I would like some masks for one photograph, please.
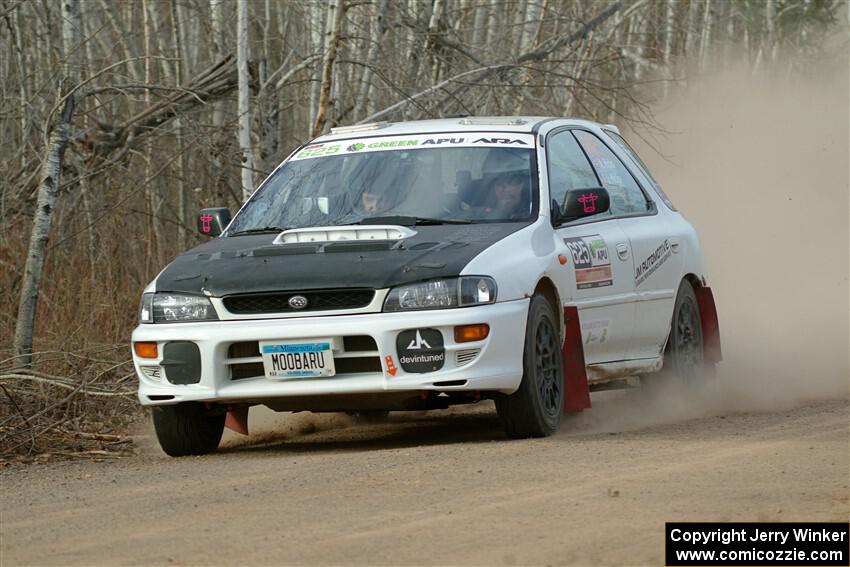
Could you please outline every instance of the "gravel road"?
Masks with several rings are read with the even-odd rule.
[[[847,399],[803,403],[778,412],[710,412],[708,417],[685,418],[645,407],[639,391],[594,393],[594,410],[567,419],[559,435],[541,440],[509,441],[502,437],[491,403],[456,411],[413,415],[393,414],[384,425],[355,425],[346,416],[252,415],[252,426],[261,431],[246,439],[229,436],[219,454],[174,460],[159,452],[146,425],[138,437],[139,455],[106,462],[67,462],[7,468],[0,473],[0,562],[5,566],[28,564],[498,564],[663,564],[664,521],[728,521],[848,520],[848,479],[850,443]]]

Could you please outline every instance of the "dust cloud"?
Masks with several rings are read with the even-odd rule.
[[[634,391],[594,395],[594,409],[574,420],[579,429],[619,430],[733,411],[782,410],[812,399],[847,398],[850,389],[848,319],[848,258],[850,214],[850,129],[847,57],[816,70],[817,77],[795,80],[754,76],[747,71],[728,71],[697,82],[655,116],[670,135],[655,138],[650,149],[633,131],[629,138],[677,207],[697,228],[704,248],[708,278],[718,305],[724,360],[719,366],[717,379],[697,392],[687,389],[667,391],[660,398],[648,400]]]
[[[354,420],[348,415],[343,413],[276,412],[264,406],[253,406],[249,413],[249,437],[244,436],[226,429],[222,441],[221,448],[228,448],[240,447],[246,445],[254,446],[273,445],[304,436],[329,430],[346,428],[354,424]]]

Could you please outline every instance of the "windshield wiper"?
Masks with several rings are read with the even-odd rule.
[[[360,220],[359,224],[367,225],[382,224],[390,224],[406,226],[429,225],[444,225],[453,224],[457,225],[464,224],[473,224],[473,221],[462,219],[448,219],[424,217],[403,215],[397,216],[381,216],[367,217]]]
[[[267,226],[265,227],[259,227],[247,229],[228,234],[228,236],[238,236],[250,234],[273,233],[279,233],[289,229],[280,227],[272,226]]]

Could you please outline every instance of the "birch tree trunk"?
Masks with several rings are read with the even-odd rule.
[[[674,24],[675,6],[676,0],[666,0],[664,35],[664,41],[662,51],[662,62],[665,70],[671,77],[676,75],[670,70],[671,56],[674,40]],[[663,98],[666,99],[669,93],[670,85],[670,79],[664,77],[663,84]]]
[[[699,57],[700,68],[704,69],[708,64],[709,55],[712,30],[713,17],[712,12],[712,0],[705,0],[703,17],[703,21],[700,40]]]
[[[444,0],[434,0],[431,16],[429,20],[426,45],[426,49],[429,54],[431,70],[431,84],[436,84],[439,79],[440,61],[435,51],[437,42],[436,37],[439,32],[439,26],[444,7]]]
[[[186,186],[187,168],[183,136],[182,120],[178,115],[173,122],[176,150],[178,155],[177,160],[178,173],[177,178],[178,203],[177,212],[178,219],[177,236],[178,247],[182,250],[187,246],[188,238],[186,228],[188,217],[188,191]],[[183,85],[185,59],[183,47],[183,40],[185,35],[181,34],[182,21],[176,0],[171,0],[172,38],[175,50],[174,75],[175,86]]]
[[[473,27],[472,44],[475,49],[481,49],[485,47],[484,45],[487,35],[487,25],[489,14],[489,7],[487,3],[481,0],[475,8],[475,14]]]
[[[540,28],[541,23],[540,19],[544,0],[528,0],[525,12],[525,22],[522,29],[522,35],[520,45],[520,53],[526,53],[532,49],[534,42]]]
[[[321,87],[318,110],[312,132],[313,137],[320,135],[324,130],[327,123],[328,112],[334,102],[331,97],[334,66],[342,28],[342,23],[345,10],[345,0],[329,0],[327,16],[327,32],[325,37]]]
[[[415,27],[408,26],[408,48],[405,60],[407,68],[405,72],[406,78],[404,82],[407,89],[411,90],[417,87],[420,68],[423,59],[422,54],[427,53],[427,49],[423,50],[422,44],[418,43],[418,39],[417,30],[424,26],[430,21],[432,5],[430,1],[420,0],[408,0],[407,5],[408,17],[416,23]],[[405,119],[409,118],[410,109],[406,107],[403,111],[403,115]]]
[[[259,167],[265,174],[271,171],[277,164],[278,135],[279,131],[279,90],[273,85],[267,85],[269,74],[270,46],[269,27],[272,21],[270,7],[270,0],[265,0],[265,23],[261,26],[263,34],[263,53],[259,63],[259,82],[260,86],[256,98],[256,106],[259,122]]]
[[[33,334],[40,284],[43,271],[46,250],[58,193],[63,157],[71,132],[71,123],[77,103],[77,94],[75,90],[80,81],[81,32],[80,25],[79,0],[63,0],[61,5],[63,50],[65,58],[63,73],[60,84],[57,108],[52,115],[41,170],[38,194],[24,271],[13,343],[15,355],[20,357],[20,364],[27,367],[32,366]]]
[[[115,34],[120,38],[130,38],[126,30],[121,18],[115,12],[115,3],[110,0],[101,0],[100,3],[103,13],[105,13]],[[132,41],[123,40],[116,43],[115,48],[121,49],[121,57],[125,59],[132,58],[136,58],[138,54],[135,43]],[[128,63],[127,67],[134,82],[139,83],[143,81],[143,74],[139,70],[140,61],[133,61]]]
[[[24,53],[20,34],[21,30],[20,19],[20,14],[21,10],[15,10],[14,15],[15,29],[9,29],[13,33],[13,37],[15,52],[15,58],[18,70],[19,77],[20,119],[20,138],[22,146],[26,145],[29,119],[29,113],[28,108],[29,102],[29,98],[27,86],[27,71],[24,59]],[[25,168],[27,160],[26,152],[21,152],[21,166]]]
[[[224,0],[210,0],[210,17],[212,40],[212,51],[216,60],[220,59],[224,52],[224,15],[223,11],[224,5]],[[217,101],[213,103],[213,111],[212,120],[215,127],[220,128],[224,122],[224,101]]]
[[[321,4],[318,2],[310,9],[310,36],[312,49],[316,52],[320,52],[324,55],[322,51],[326,28],[326,19],[327,11],[321,9]],[[322,74],[321,67],[315,66],[313,74],[310,94],[309,128],[311,132],[316,120],[318,112],[321,93],[321,86]]]
[[[697,21],[699,5],[696,0],[691,0],[688,5],[687,20],[685,31],[684,51],[687,56],[693,55],[693,49],[698,38],[697,29]]]
[[[355,102],[354,120],[358,120],[363,117],[366,112],[370,112],[374,105],[369,102],[371,97],[373,68],[377,63],[384,35],[387,31],[387,27],[385,23],[385,17],[388,4],[388,0],[380,0],[375,12],[374,21],[371,27],[371,35],[369,48],[365,62],[365,68],[361,77],[360,86],[357,98]]]
[[[160,208],[160,198],[156,191],[152,177],[152,142],[150,138],[145,144],[145,189],[148,203],[150,232],[152,236],[149,240],[149,248],[147,256],[148,261],[153,263],[153,267],[161,265],[163,259],[164,237],[158,217]],[[145,62],[144,60],[144,78],[145,84],[149,85],[153,83],[152,62],[154,27],[153,21],[156,17],[156,6],[148,0],[142,0]],[[145,108],[150,110],[152,103],[150,89],[145,89]]]
[[[238,131],[239,143],[242,154],[241,184],[243,200],[247,200],[253,191],[253,151],[251,139],[251,119],[249,106],[250,90],[248,66],[249,55],[248,36],[248,0],[238,0],[237,54],[238,82]]]
[[[767,39],[766,43],[765,56],[768,62],[771,63],[775,60],[776,48],[776,41],[775,24],[777,9],[776,0],[767,0],[765,7],[765,17],[767,32]]]
[[[523,37],[523,31],[525,27],[526,15],[526,0],[517,0],[514,15],[513,24],[508,32],[507,36],[509,43],[512,47],[514,53],[521,53],[521,44]]]

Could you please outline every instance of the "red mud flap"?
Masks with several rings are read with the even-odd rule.
[[[563,371],[565,403],[564,401],[564,413],[575,413],[591,407],[590,396],[583,350],[583,344],[577,306],[568,306],[564,308],[565,338],[563,349]]]
[[[699,307],[701,320],[701,327],[704,345],[704,359],[707,364],[713,364],[722,361],[722,356],[718,317],[716,307],[711,288],[706,286],[694,289]]]
[[[227,411],[225,421],[225,427],[244,435],[248,435],[248,415],[250,407],[246,404],[241,406],[234,406]]]

